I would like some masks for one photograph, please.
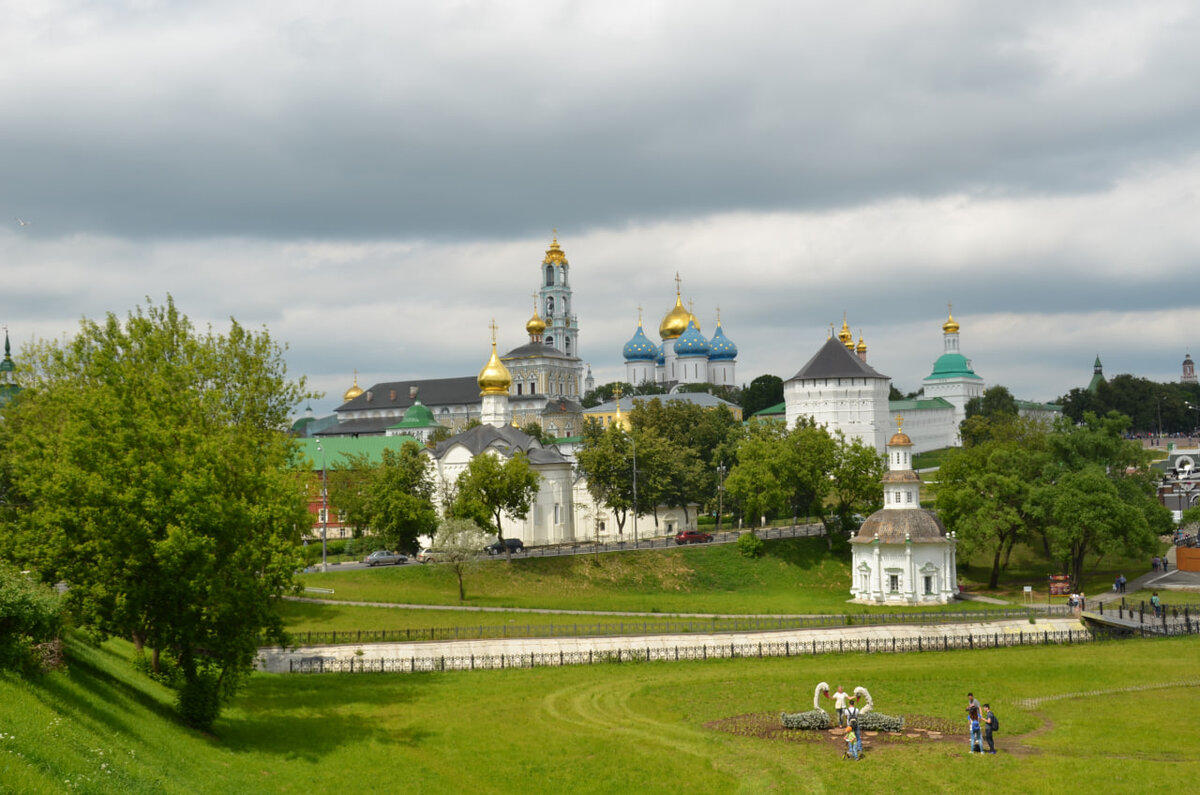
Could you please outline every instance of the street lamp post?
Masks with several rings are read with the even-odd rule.
[[[1187,409],[1197,412],[1197,419],[1196,426],[1191,430],[1195,431],[1196,427],[1200,427],[1200,407],[1184,400],[1184,404]],[[1193,434],[1189,433],[1189,437]]]
[[[633,528],[635,540],[635,548],[638,548],[638,509],[637,486],[637,469],[636,446],[631,428],[629,436],[632,452],[632,481],[633,513]]]
[[[321,453],[322,461],[321,473],[322,477],[321,491],[322,493],[322,508],[321,512],[322,526],[322,572],[327,571],[327,528],[328,520],[327,483],[326,461],[325,452],[321,442],[318,438],[317,443],[317,450]]]
[[[723,482],[726,472],[726,468],[723,464],[717,466],[718,480],[718,509],[716,521],[716,533],[720,532],[722,512],[723,512],[723,497],[724,487]]]

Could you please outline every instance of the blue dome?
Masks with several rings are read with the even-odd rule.
[[[657,350],[655,361],[658,366],[665,366],[665,350],[663,346],[656,346],[656,352]]]
[[[710,343],[709,354],[710,360],[731,360],[736,359],[738,351],[737,347],[724,333],[719,321]]]
[[[653,361],[657,356],[658,348],[644,333],[640,321],[634,336],[623,346],[623,356],[626,361]]]
[[[675,353],[679,356],[707,356],[709,352],[709,343],[696,327],[694,322],[689,320],[687,328],[683,334],[674,342]]]

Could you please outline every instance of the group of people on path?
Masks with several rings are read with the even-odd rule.
[[[970,753],[986,753],[995,754],[996,752],[993,740],[993,734],[999,727],[998,722],[988,703],[981,705],[969,691],[967,711],[970,733]],[[983,745],[985,741],[989,750],[984,750]]]
[[[840,684],[832,696],[826,691],[825,696],[833,699],[839,728],[846,727],[844,738],[847,745],[845,756],[855,760],[861,759],[863,751],[861,731],[859,725],[859,718],[861,713],[857,705],[857,696],[846,693]]]

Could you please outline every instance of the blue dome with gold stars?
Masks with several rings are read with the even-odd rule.
[[[641,322],[639,321],[638,327],[634,335],[624,346],[623,355],[626,361],[652,361],[656,359],[658,354],[658,346],[645,335]]]
[[[710,360],[731,360],[736,359],[738,352],[737,346],[725,335],[719,319],[709,346],[709,356]]]
[[[707,356],[710,348],[709,342],[700,332],[693,321],[689,320],[686,330],[674,343],[675,353],[679,356]]]

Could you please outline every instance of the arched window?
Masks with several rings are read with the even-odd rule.
[[[554,271],[552,265],[546,265],[545,272],[546,276],[545,287],[553,286],[554,282]]]
[[[547,297],[546,304],[546,311],[547,317],[553,316],[554,312],[554,300],[553,296],[549,296],[551,297]]]
[[[552,336],[545,336],[544,341],[546,346],[553,347],[554,343],[554,340]]]
[[[569,315],[569,299],[564,296],[563,301],[563,312],[565,315]]]
[[[530,380],[529,385],[528,394],[531,395],[537,394],[535,392],[535,382]]]
[[[565,352],[567,355],[571,355],[571,340],[569,337],[564,340],[565,348]]]

